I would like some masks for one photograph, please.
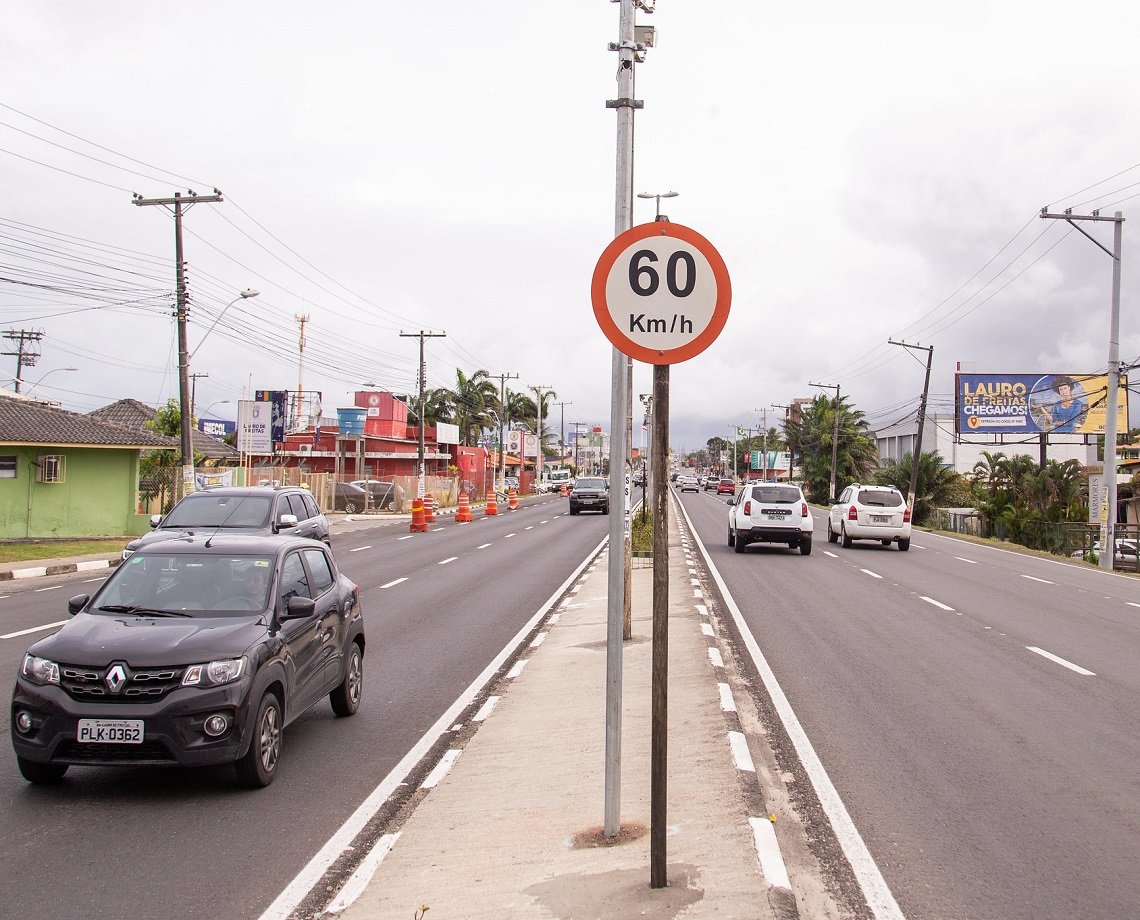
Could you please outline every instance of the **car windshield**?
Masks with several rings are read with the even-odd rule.
[[[581,490],[585,489],[594,490],[601,490],[605,489],[605,479],[596,478],[579,479],[575,485],[575,490]]]
[[[129,613],[141,616],[219,616],[236,613],[260,612],[268,609],[274,561],[273,556],[259,555],[160,553],[136,553],[118,567],[95,598],[91,609],[93,613],[116,614]]]
[[[881,507],[898,507],[904,504],[901,494],[893,490],[875,490],[865,489],[859,491],[858,502],[863,505]]]
[[[763,503],[774,504],[792,504],[800,501],[800,493],[797,488],[785,486],[754,486],[751,490],[751,496],[753,500]]]
[[[202,492],[187,497],[177,504],[161,523],[162,528],[258,528],[267,526],[272,504],[271,496],[219,495]]]

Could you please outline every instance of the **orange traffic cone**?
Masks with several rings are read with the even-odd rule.
[[[415,533],[420,532],[427,532],[428,528],[425,519],[424,505],[423,500],[419,498],[415,498],[412,502],[412,520],[409,528],[411,532]]]
[[[560,491],[561,496],[566,497],[569,495],[570,490],[568,484],[563,483]]]
[[[509,489],[508,494],[509,501],[508,506],[510,511],[518,511],[519,505],[517,490],[513,487]]]
[[[486,516],[498,515],[497,500],[495,490],[492,488],[487,490],[485,512]]]
[[[434,496],[428,492],[423,499],[424,507],[424,519],[426,523],[433,523],[435,520],[434,509],[435,511],[435,503]]]
[[[456,523],[473,522],[473,517],[470,508],[470,503],[469,498],[466,492],[461,492],[458,501],[458,508],[454,518]]]

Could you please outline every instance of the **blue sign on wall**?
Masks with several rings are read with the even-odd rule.
[[[236,432],[236,422],[226,420],[202,418],[198,420],[198,430],[213,437],[221,439]]]

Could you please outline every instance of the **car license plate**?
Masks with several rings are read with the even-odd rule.
[[[144,732],[144,722],[140,720],[121,720],[81,719],[78,723],[77,742],[84,743],[136,744],[142,743]]]
[[[872,515],[871,518],[872,522],[878,524],[890,524],[890,517],[885,515]]]

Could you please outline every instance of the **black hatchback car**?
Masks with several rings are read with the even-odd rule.
[[[337,716],[353,716],[361,701],[365,639],[358,587],[339,572],[329,547],[304,538],[203,535],[169,540],[140,548],[115,570],[93,597],[79,595],[68,602],[72,618],[58,632],[33,644],[23,658],[12,697],[10,732],[20,771],[32,784],[59,781],[71,766],[209,765],[234,762],[241,784],[258,788],[273,782],[280,759],[283,728],[327,695]]]
[[[291,486],[280,487],[253,486],[249,487],[221,487],[191,492],[184,496],[165,516],[151,515],[152,531],[128,543],[122,554],[125,560],[142,546],[190,534],[241,533],[269,535],[282,534],[305,537],[330,543],[329,523],[309,491],[301,487]]]

